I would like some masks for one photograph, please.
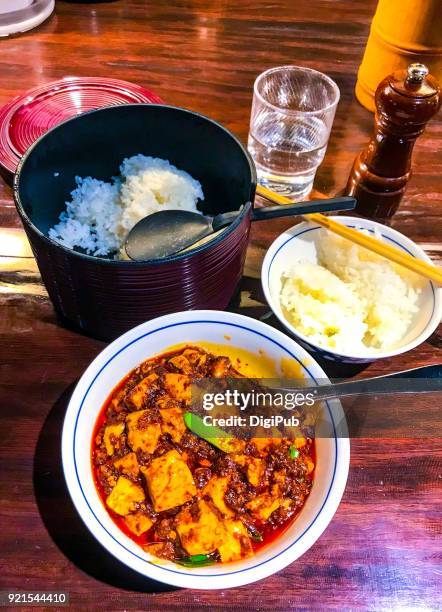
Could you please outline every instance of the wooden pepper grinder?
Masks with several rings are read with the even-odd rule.
[[[408,69],[396,72],[388,76],[379,84],[375,96],[376,110],[374,135],[367,146],[356,158],[347,183],[346,193],[358,199],[355,211],[362,216],[384,218],[393,216],[399,205],[411,175],[411,156],[416,138],[424,131],[426,124],[436,113],[440,107],[442,100],[437,80],[430,75],[427,67],[422,64],[410,64]]]

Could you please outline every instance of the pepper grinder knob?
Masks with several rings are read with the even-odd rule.
[[[407,84],[418,83],[422,83],[426,76],[428,76],[429,72],[428,67],[421,63],[413,63],[408,66],[407,71],[407,77],[406,82]]]

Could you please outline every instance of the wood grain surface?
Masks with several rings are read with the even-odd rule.
[[[32,258],[3,257],[4,235],[0,232],[0,403],[1,407],[0,552],[2,560],[0,590],[61,590],[69,592],[72,610],[377,610],[440,610],[442,433],[435,429],[433,438],[359,438],[351,440],[351,467],[347,486],[341,505],[326,532],[302,558],[276,575],[250,586],[213,592],[177,589],[149,581],[121,565],[97,544],[76,514],[64,485],[60,459],[60,430],[66,405],[76,381],[104,344],[63,328],[56,319]],[[36,31],[0,41],[0,105],[24,90],[65,75],[108,76],[130,80],[153,88],[165,101],[199,111],[220,121],[245,140],[247,133],[254,77],[270,66],[295,63],[325,71],[339,83],[342,95],[325,161],[317,174],[316,189],[331,195],[343,188],[355,155],[367,140],[373,117],[354,100],[353,89],[375,5],[373,0],[188,0],[174,1],[121,0],[102,4],[56,3],[56,13]],[[391,225],[422,245],[440,265],[442,257],[442,122],[440,116],[431,123],[415,149],[413,177],[403,204]],[[270,223],[254,224],[243,283],[232,308],[257,318],[268,312],[259,282],[261,260],[271,241],[294,221],[278,219]],[[429,340],[406,355],[369,366],[365,371],[325,368],[330,375],[347,376],[375,374],[441,362],[442,335],[440,328]],[[9,187],[0,184],[0,228],[20,228]],[[425,414],[425,402],[416,397],[415,408]]]

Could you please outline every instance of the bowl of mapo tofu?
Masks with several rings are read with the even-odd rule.
[[[311,382],[327,379],[320,367],[294,341],[265,324],[240,315],[214,311],[193,311],[160,317],[131,330],[109,345],[91,364],[78,383],[67,410],[63,432],[63,465],[69,492],[84,522],[104,547],[125,564],[148,577],[177,586],[206,589],[233,587],[249,583],[274,573],[302,555],[322,533],[337,508],[345,486],[349,461],[349,441],[339,436],[317,439],[301,427],[295,438],[275,437],[227,438],[221,444],[194,431],[188,420],[192,381],[204,379],[261,378],[308,378]],[[343,413],[339,402],[327,402],[321,409],[332,424],[342,423]]]

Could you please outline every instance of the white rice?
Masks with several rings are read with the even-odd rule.
[[[369,349],[385,349],[396,345],[406,334],[417,311],[422,282],[418,276],[359,246],[326,230],[321,230],[316,244],[318,263],[299,262],[283,274],[280,301],[285,316],[300,332],[322,347],[335,349],[347,353]]]
[[[197,200],[204,200],[201,184],[186,172],[178,169],[166,160],[140,155],[124,159],[120,167],[120,176],[107,183],[91,177],[82,178],[77,176],[75,179],[77,187],[71,194],[71,200],[66,203],[66,211],[61,213],[59,223],[49,230],[49,237],[69,248],[80,248],[91,255],[104,256],[120,251],[129,232],[138,221],[148,215],[161,210],[172,209],[180,209],[197,212]]]
[[[298,331],[321,346],[338,349],[348,352],[354,347],[355,338],[361,340],[368,328],[363,319],[363,308],[361,300],[345,283],[325,268],[313,263],[299,263],[293,266],[293,270],[286,273],[283,278],[283,285],[280,297],[282,307],[286,317]]]

